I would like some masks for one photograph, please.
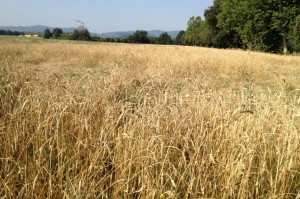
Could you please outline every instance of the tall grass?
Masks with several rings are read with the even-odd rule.
[[[4,198],[295,198],[300,197],[300,69],[300,58],[233,50],[223,50],[189,47],[145,45],[73,43],[34,41],[16,39],[0,38],[0,195]]]

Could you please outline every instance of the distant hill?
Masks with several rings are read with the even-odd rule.
[[[98,36],[102,37],[119,38],[124,38],[129,36],[133,34],[136,31],[118,31],[114,32],[109,32],[98,34]],[[158,37],[163,33],[167,31],[157,30],[150,30],[152,31],[148,31],[148,36],[151,37]],[[175,38],[180,31],[168,31],[167,33],[173,38]]]
[[[40,25],[36,25],[34,26],[0,26],[0,30],[7,30],[23,32],[28,33],[35,33],[39,34],[44,32],[44,30],[48,28],[51,32],[56,27],[52,27]],[[94,35],[102,37],[117,38],[125,38],[134,33],[136,31],[117,31],[113,32],[108,32],[99,34],[97,33],[91,33],[91,35]],[[150,30],[152,31],[148,31],[148,36],[151,37],[158,37],[163,33],[167,31],[157,30]],[[175,38],[180,31],[168,31],[167,33],[173,38]],[[69,32],[73,32],[75,28],[73,27],[68,28],[64,28],[58,27],[61,28],[65,33]]]
[[[0,30],[7,30],[23,32],[28,33],[43,33],[45,29],[47,29],[48,28],[51,32],[55,27],[51,27],[39,25],[34,25],[36,26],[0,26]],[[63,32],[73,32],[75,28],[62,28]]]
[[[133,34],[136,31],[117,31],[113,32],[107,32],[99,34],[97,35],[101,37],[114,38],[124,38],[128,37],[128,36]]]

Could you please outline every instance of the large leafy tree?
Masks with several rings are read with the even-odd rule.
[[[282,51],[287,52],[287,41],[295,24],[296,17],[300,14],[299,11],[300,1],[298,0],[256,0],[222,0],[221,7],[221,11],[217,17],[217,26],[227,32],[233,31],[237,33],[241,39],[244,47],[249,49],[265,51]]]
[[[222,28],[218,27],[218,20],[217,16],[221,13],[221,6],[222,0],[214,0],[212,6],[205,10],[204,14],[207,28],[206,33],[207,44],[210,46],[222,48],[227,48],[231,47],[238,48],[242,47],[241,44],[241,40],[239,36],[236,32],[235,30],[225,30]]]
[[[284,53],[288,53],[288,38],[292,35],[296,25],[297,25],[298,16],[300,16],[300,1],[298,0],[268,0],[268,2],[271,8],[273,8],[272,13],[272,21],[271,25],[272,29],[273,29],[279,32],[283,42],[283,49]]]
[[[269,21],[264,13],[261,12],[262,6],[263,8],[265,4],[260,1],[262,0],[251,0],[253,1],[245,0],[223,0],[221,6],[221,11],[218,15],[218,26],[222,29],[227,32],[233,32],[237,33],[240,38],[241,38],[243,47],[246,48],[256,50],[267,50],[268,46],[265,44],[264,40],[267,36],[268,30],[270,29],[269,25],[265,26],[264,27],[265,21]]]
[[[159,44],[172,44],[172,39],[170,35],[166,32],[164,33],[163,33],[159,36],[158,41]]]

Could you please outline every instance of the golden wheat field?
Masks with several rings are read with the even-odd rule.
[[[235,50],[223,50],[195,47],[74,42],[34,39],[0,37],[0,198],[99,198],[103,199],[120,198],[128,199],[207,198],[300,198],[300,57],[276,55]]]

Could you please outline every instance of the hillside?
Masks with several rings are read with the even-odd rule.
[[[237,50],[224,50],[194,47],[81,42],[12,37],[0,37],[0,179],[0,197],[7,198],[175,198],[298,198],[300,187],[300,57],[268,54]]]

